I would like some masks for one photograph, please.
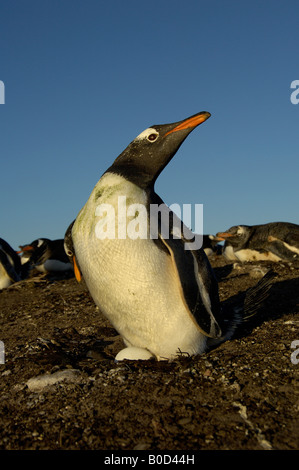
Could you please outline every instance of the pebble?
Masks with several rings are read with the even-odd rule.
[[[266,274],[267,270],[263,268],[259,267],[255,267],[249,272],[249,276],[252,278],[260,278],[264,276]]]
[[[102,353],[98,351],[94,350],[90,350],[86,353],[86,357],[97,361],[101,361],[105,359],[106,359],[105,355]]]
[[[39,391],[43,389],[49,385],[52,385],[63,381],[72,382],[77,382],[79,377],[82,373],[78,370],[74,369],[66,369],[50,374],[48,373],[34,377],[30,378],[26,383],[27,387],[32,391]]]
[[[178,424],[182,425],[183,426],[187,424],[191,423],[192,419],[191,421],[191,418],[187,417],[183,418],[182,418],[178,420]]]
[[[140,442],[132,449],[135,450],[146,450],[150,448],[150,443],[146,442]]]

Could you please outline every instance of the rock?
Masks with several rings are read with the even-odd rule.
[[[250,270],[249,275],[252,278],[256,279],[261,278],[266,274],[267,271],[268,270],[259,266],[257,266]]]
[[[75,369],[65,369],[52,374],[48,374],[48,373],[34,377],[30,378],[26,383],[26,384],[31,391],[39,391],[43,389],[49,385],[52,385],[63,381],[72,382],[77,382],[80,376],[81,376],[81,372]]]
[[[140,442],[132,449],[135,450],[146,450],[150,448],[150,443],[146,442]]]

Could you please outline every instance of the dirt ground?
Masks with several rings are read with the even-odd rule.
[[[272,263],[264,262],[233,265],[220,256],[210,258],[219,281],[221,299],[225,300],[245,290],[256,283],[270,267],[278,274],[268,297],[257,315],[241,326],[233,339],[198,357],[192,358],[183,355],[172,361],[129,361],[116,363],[113,358],[123,345],[120,337],[94,304],[84,284],[78,284],[73,277],[55,278],[35,275],[0,292],[0,340],[4,343],[5,359],[0,366],[0,450],[7,450],[156,450],[299,450],[299,344],[295,350],[293,342],[299,339],[299,263]]]

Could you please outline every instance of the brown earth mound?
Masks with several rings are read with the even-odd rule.
[[[248,450],[263,449],[290,450],[299,448],[299,362],[299,263],[247,263],[243,265],[232,265],[220,257],[213,257],[211,261],[219,281],[221,299],[225,300],[253,286],[270,267],[278,274],[269,296],[256,316],[241,326],[234,338],[200,357],[192,358],[182,355],[173,361],[130,361],[115,363],[114,356],[123,346],[121,338],[94,304],[84,284],[78,284],[73,277],[59,278],[36,276],[0,291],[0,340],[4,343],[5,361],[0,367],[0,449],[129,450]]]

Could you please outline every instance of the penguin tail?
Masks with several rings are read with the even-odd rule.
[[[251,288],[247,290],[245,295],[243,313],[242,318],[243,316],[243,321],[246,321],[257,313],[261,305],[267,298],[270,290],[273,284],[273,280],[277,275],[273,270],[269,270],[257,284]]]
[[[222,342],[232,338],[237,328],[258,312],[263,302],[267,299],[270,290],[273,284],[273,281],[276,276],[276,272],[269,270],[257,284],[249,289],[244,293],[237,295],[237,300],[235,296],[222,303],[223,322],[222,329],[223,333]]]

